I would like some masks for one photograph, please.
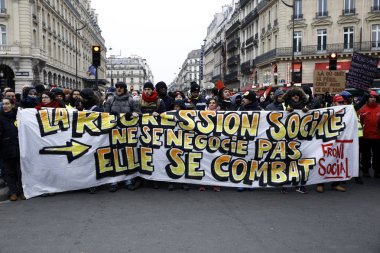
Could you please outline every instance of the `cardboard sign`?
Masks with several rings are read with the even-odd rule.
[[[371,87],[374,80],[378,72],[377,63],[378,65],[378,59],[368,56],[357,53],[354,53],[352,57],[352,61],[349,72],[347,75],[347,86],[363,90],[367,90]]]
[[[324,94],[327,92],[332,93],[330,94],[335,94],[339,93],[345,89],[346,78],[345,75],[345,71],[329,70],[315,70],[314,73],[314,83],[313,87],[314,91],[314,94]]]

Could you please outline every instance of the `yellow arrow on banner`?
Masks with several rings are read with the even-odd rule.
[[[61,155],[67,155],[68,161],[70,164],[73,160],[77,159],[86,153],[87,153],[91,146],[89,145],[84,144],[72,139],[71,141],[66,142],[66,146],[60,146],[46,147],[40,150],[39,152],[40,154]]]

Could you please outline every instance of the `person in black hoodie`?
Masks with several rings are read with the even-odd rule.
[[[38,95],[36,89],[32,87],[28,87],[23,90],[23,97],[20,103],[20,107],[25,108],[35,108],[39,103]]]
[[[220,110],[225,111],[236,111],[237,108],[236,107],[232,102],[231,100],[231,96],[230,89],[226,87],[224,87],[220,89],[218,93],[218,101],[220,108]]]
[[[270,111],[284,111],[285,109],[283,98],[284,93],[281,89],[277,89],[274,94],[274,101],[268,105],[265,109],[265,110]]]
[[[173,98],[169,96],[167,90],[167,86],[165,82],[161,81],[155,85],[155,89],[157,92],[159,97],[165,104],[166,111],[167,109],[168,111],[170,107],[171,109],[174,101],[174,99]]]
[[[16,124],[16,120],[17,112],[14,101],[5,97],[2,101],[3,103],[3,108],[0,112],[0,156],[4,163],[5,173],[5,179],[8,185],[9,189],[9,199],[12,201],[16,201],[18,196],[24,200],[25,198],[23,194],[21,179],[20,160],[19,147],[18,134],[18,130]]]

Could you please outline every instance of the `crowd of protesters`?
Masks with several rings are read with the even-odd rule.
[[[141,92],[134,90],[129,92],[124,82],[117,82],[114,87],[109,88],[105,94],[90,88],[79,89],[65,89],[57,88],[47,89],[42,85],[23,87],[22,94],[16,94],[11,88],[5,88],[2,93],[2,99],[0,105],[0,174],[5,180],[9,188],[9,200],[25,199],[22,191],[17,122],[16,123],[17,108],[34,108],[38,110],[48,107],[57,108],[66,108],[89,111],[106,112],[113,114],[125,113],[127,117],[137,117],[142,113],[147,113],[157,116],[161,113],[170,110],[183,110],[187,109],[221,111],[288,111],[301,110],[305,112],[310,110],[333,106],[352,104],[357,111],[359,127],[360,176],[354,180],[359,184],[363,184],[362,177],[370,177],[370,168],[372,168],[374,177],[380,179],[380,114],[379,95],[374,91],[363,92],[359,97],[354,97],[350,92],[344,91],[333,96],[327,93],[322,95],[313,95],[309,86],[291,87],[286,90],[282,87],[267,89],[267,91],[260,94],[252,90],[233,94],[229,88],[213,89],[210,96],[204,97],[201,93],[200,87],[197,83],[193,82],[187,95],[182,91],[168,92],[168,86],[163,82],[159,82],[155,85],[150,82],[145,83]],[[121,184],[129,190],[134,190],[149,182],[139,177],[122,183],[115,183],[108,185],[109,192],[115,192]],[[336,182],[331,185],[333,190],[345,193],[346,189],[340,182]],[[307,193],[307,189],[303,186],[298,186],[295,190],[300,193]],[[325,189],[324,184],[317,184],[316,191],[322,193]],[[185,190],[190,190],[189,184],[178,185]],[[168,183],[168,190],[175,190],[175,184]],[[150,183],[155,189],[159,188],[158,182],[154,181]],[[213,190],[218,192],[222,189],[218,186],[213,186]],[[94,193],[98,190],[94,187],[89,189],[89,193]],[[288,188],[282,187],[280,192],[284,193],[288,192]],[[206,187],[201,185],[198,190],[205,191]],[[239,192],[246,188],[237,188]]]

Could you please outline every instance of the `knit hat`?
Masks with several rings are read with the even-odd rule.
[[[346,91],[342,91],[339,95],[340,95],[346,100],[352,97],[352,94],[350,92]]]
[[[256,102],[257,101],[256,94],[253,90],[248,90],[250,91],[246,91],[243,95],[243,98],[247,99],[253,102]]]
[[[167,88],[167,86],[165,82],[161,81],[157,83],[155,87],[156,88],[156,92],[157,91],[162,88]]]
[[[93,99],[95,95],[94,91],[90,88],[85,88],[80,92],[80,96],[85,99],[88,100],[89,100]]]
[[[276,100],[278,96],[283,95],[284,95],[284,91],[281,90],[283,89],[277,89],[274,94],[274,99]]]
[[[46,91],[42,92],[42,95],[46,95],[50,97],[49,98],[53,101],[55,98],[55,94],[49,91]]]
[[[54,88],[50,90],[52,91],[51,92],[55,94],[55,96],[60,95],[63,97],[65,97],[65,95],[62,89],[60,88]]]
[[[36,84],[35,88],[37,91],[37,93],[41,93],[45,91],[45,86],[41,84],[37,85]]]
[[[124,87],[122,88],[127,89],[127,84],[124,82],[120,81],[116,83],[115,86],[116,87]]]
[[[183,100],[175,100],[173,103],[173,109],[175,105],[179,105],[181,109],[185,109],[186,108],[185,104]]]
[[[143,89],[149,88],[150,89],[154,90],[154,85],[150,82],[146,82],[143,87]]]
[[[377,97],[378,95],[378,93],[376,91],[372,90],[370,92],[370,96],[374,96]]]
[[[200,87],[196,82],[192,82],[191,85],[190,91],[193,92],[199,92],[200,91]]]
[[[333,101],[334,103],[339,102],[343,102],[344,100],[344,99],[341,95],[337,94],[333,97]]]

